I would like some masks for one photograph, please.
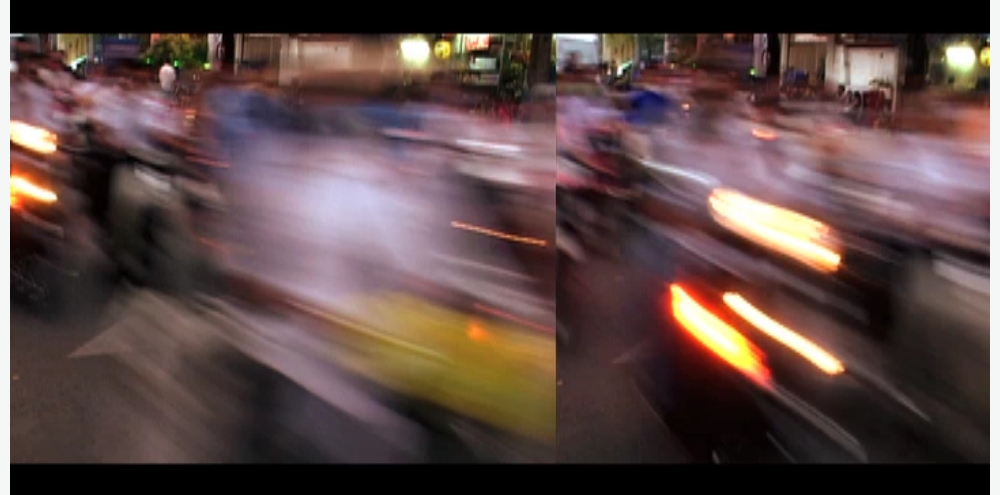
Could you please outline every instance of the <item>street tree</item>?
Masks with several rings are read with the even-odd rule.
[[[146,61],[153,65],[171,64],[181,69],[191,69],[200,68],[208,63],[208,47],[206,39],[185,34],[176,35],[172,34],[159,37],[156,42],[152,44],[145,54]]]

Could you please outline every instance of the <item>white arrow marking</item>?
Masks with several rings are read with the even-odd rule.
[[[132,349],[125,341],[124,336],[130,321],[125,320],[117,323],[69,355],[69,359],[77,359],[114,356],[131,353]]]
[[[130,325],[136,324],[135,316],[142,313],[136,313],[134,307],[136,296],[126,289],[123,293],[118,294],[115,301],[108,310],[107,323],[103,325],[106,329],[94,338],[69,355],[69,359],[75,359],[114,356],[130,353],[134,350],[127,344],[126,337],[129,331]]]

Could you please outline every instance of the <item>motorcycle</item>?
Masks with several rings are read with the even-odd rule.
[[[71,161],[67,155],[59,151],[55,134],[40,127],[18,121],[11,121],[11,154],[10,189],[12,288],[13,294],[25,296],[30,304],[42,306],[46,311],[58,307],[64,298],[64,280],[71,280],[78,276],[78,266],[72,258],[71,238],[78,233],[74,216],[75,208],[79,201],[68,184]]]
[[[211,179],[199,171],[178,151],[171,153],[134,150],[115,169],[111,178],[112,201],[109,211],[109,224],[112,236],[113,258],[132,281],[170,293],[182,293],[211,284],[212,279],[201,279],[201,275],[214,275],[217,270],[215,256],[210,239],[213,218],[224,211],[224,202],[217,187]]]
[[[197,271],[212,263],[195,253],[201,252],[193,226],[206,216],[205,212],[221,210],[221,196],[208,174],[195,172],[208,167],[196,165],[188,158],[198,154],[179,147],[158,151],[131,141],[136,135],[126,136],[89,119],[73,99],[66,94],[55,99],[59,107],[60,132],[22,122],[12,122],[12,165],[11,214],[16,238],[32,240],[19,243],[19,259],[30,260],[29,266],[68,266],[59,270],[70,277],[45,275],[45,284],[37,283],[37,277],[30,268],[19,278],[35,292],[54,294],[75,285],[72,281],[84,272],[99,276],[106,268],[94,264],[95,259],[83,259],[84,246],[91,246],[110,253],[117,270],[136,282],[177,290],[190,285],[180,279],[193,275],[176,267],[181,266]],[[50,297],[53,303],[60,297]]]
[[[940,245],[924,235],[904,235],[885,207],[865,218],[846,216],[832,203],[801,192],[804,184],[799,174],[774,174],[787,168],[770,162],[770,171],[756,179],[733,173],[727,177],[708,165],[650,171],[658,179],[645,184],[647,200],[639,215],[633,217],[628,231],[635,242],[627,255],[638,305],[642,308],[647,352],[630,363],[641,390],[700,463],[755,463],[984,462],[988,457],[988,354],[974,349],[988,349],[988,288],[971,282],[967,263],[941,260]],[[773,146],[776,134],[753,132],[760,145]]]

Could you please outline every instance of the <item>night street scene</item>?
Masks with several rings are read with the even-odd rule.
[[[558,150],[558,461],[579,464],[902,464],[989,463],[989,35],[716,34],[711,35],[557,34]]]
[[[11,39],[11,221],[12,463],[302,463],[317,464],[554,463],[556,428],[555,249],[555,107],[553,35],[425,34],[384,35],[130,34],[12,34]]]
[[[11,34],[11,464],[989,464],[989,34],[20,34]]]

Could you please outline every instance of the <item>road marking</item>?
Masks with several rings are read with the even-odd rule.
[[[618,366],[626,365],[636,363],[643,355],[647,354],[650,349],[650,345],[647,343],[642,343],[628,351],[612,362],[613,365]]]
[[[133,313],[136,309],[130,305],[136,301],[130,292],[126,291],[115,296],[116,300],[112,303],[111,308],[106,316],[110,321],[102,332],[69,355],[68,359],[78,359],[115,356],[131,353],[132,349],[126,343],[124,337],[129,330],[129,325],[134,324]]]
[[[125,325],[131,323],[126,321],[116,324],[79,348],[69,355],[69,359],[78,359],[115,356],[132,353],[133,349],[125,343],[122,337],[127,330]]]
[[[780,442],[769,432],[766,436],[768,440],[779,452],[786,460],[792,464],[798,464],[794,458]]]

